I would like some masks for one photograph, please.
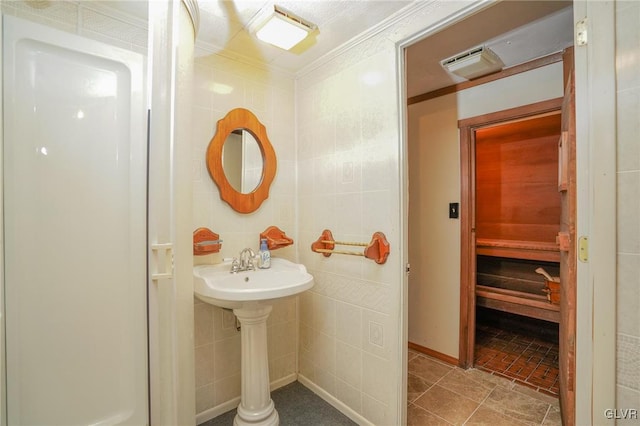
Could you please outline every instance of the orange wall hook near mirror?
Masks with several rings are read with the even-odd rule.
[[[219,234],[215,233],[209,229],[204,227],[202,227],[195,230],[193,234],[193,255],[199,256],[220,252],[222,240],[219,239]]]
[[[276,174],[277,164],[275,152],[268,138],[265,127],[251,111],[243,108],[236,108],[228,112],[226,116],[217,122],[217,130],[207,149],[206,160],[208,171],[219,189],[221,199],[226,202],[236,211],[240,213],[251,213],[258,209],[263,202],[268,198],[270,186]],[[223,164],[223,149],[228,137],[238,131],[244,131],[251,135],[259,147],[262,158],[262,169],[257,186],[249,192],[244,192],[231,184],[226,174]]]
[[[291,245],[294,241],[286,235],[284,231],[275,226],[270,226],[261,233],[260,234],[260,239],[266,239],[269,250],[274,250],[282,248]]]

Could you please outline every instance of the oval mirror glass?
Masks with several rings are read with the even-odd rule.
[[[242,194],[248,194],[252,192],[257,188],[261,181],[263,172],[263,159],[259,144],[253,134],[246,129],[238,128],[229,133],[224,143],[222,157],[222,162],[225,175],[231,186],[237,191]]]

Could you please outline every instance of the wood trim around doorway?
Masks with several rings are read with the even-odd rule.
[[[415,343],[408,341],[408,348],[417,352],[424,354],[441,361],[454,366],[459,364],[457,359],[448,355],[442,353]]]
[[[476,269],[475,264],[475,183],[475,140],[471,126],[460,127],[460,131],[461,184],[461,203],[460,208],[461,230],[461,263],[460,312],[459,353],[458,363],[461,368],[471,368],[473,363],[475,340],[475,287],[469,284],[475,282]]]
[[[461,202],[460,206],[461,234],[460,317],[459,342],[459,352],[458,365],[463,368],[471,368],[474,360],[476,297],[475,287],[476,277],[475,202],[475,131],[480,128],[499,123],[519,120],[549,113],[556,113],[561,109],[563,97],[549,100],[461,120],[458,123],[460,134],[461,184]]]

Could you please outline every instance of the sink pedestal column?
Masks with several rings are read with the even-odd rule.
[[[270,395],[270,387],[267,344],[267,330],[266,321],[273,307],[256,304],[255,308],[248,306],[233,310],[241,324],[241,400],[233,425],[242,426],[247,425],[274,426],[279,425],[279,417]]]

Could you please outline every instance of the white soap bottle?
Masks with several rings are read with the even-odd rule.
[[[267,269],[270,268],[270,264],[271,260],[270,252],[267,246],[267,240],[265,239],[261,239],[261,242],[259,252],[259,268],[263,269]]]

